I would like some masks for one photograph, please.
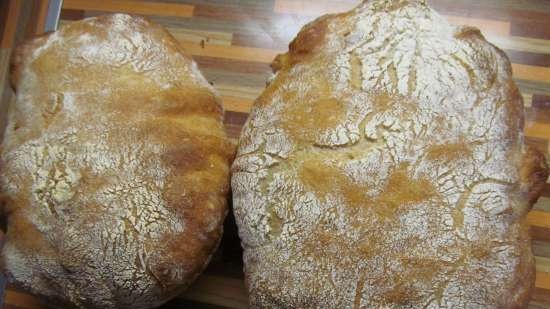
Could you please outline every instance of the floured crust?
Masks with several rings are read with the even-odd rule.
[[[523,145],[523,101],[512,79],[510,64],[504,53],[488,43],[476,28],[454,27],[420,0],[374,0],[365,2],[350,12],[322,17],[306,26],[291,44],[288,53],[278,56],[272,65],[277,75],[256,102],[241,137],[237,157],[232,166],[232,184],[235,214],[244,250],[245,273],[252,308],[355,308],[525,308],[534,284],[534,263],[525,215],[540,194],[540,187],[548,177],[548,169],[541,155]]]
[[[63,27],[58,31],[29,41],[15,52],[12,68],[12,81],[17,93],[16,103],[11,106],[1,157],[0,183],[8,216],[8,228],[2,257],[5,273],[18,285],[63,307],[94,308],[150,308],[160,305],[189,285],[203,269],[218,244],[226,211],[226,199],[229,188],[229,164],[234,150],[223,130],[223,111],[220,100],[192,61],[165,30],[143,18],[117,14],[82,20]]]

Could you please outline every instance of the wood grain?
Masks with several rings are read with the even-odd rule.
[[[487,40],[502,49],[512,50],[519,51],[535,53],[540,54],[550,54],[550,41],[548,40],[539,39],[526,37],[512,36],[505,36],[497,35],[490,33],[486,33],[485,36]]]
[[[49,0],[42,0],[37,3],[37,11],[36,18],[34,26],[33,33],[37,35],[42,34],[44,31],[47,16],[48,12]]]
[[[76,10],[87,10],[107,12],[115,12],[137,14],[166,16],[189,17],[193,16],[194,7],[190,5],[180,4],[174,4],[161,2],[147,1],[133,1],[121,0],[101,1],[79,0],[64,0],[62,8]]]
[[[550,291],[550,273],[546,272],[537,272],[535,286],[538,288]]]
[[[543,109],[550,109],[550,96],[540,95],[533,95],[532,100],[532,106],[535,107]]]
[[[511,29],[511,23],[509,22],[494,20],[476,18],[457,16],[447,15],[443,15],[451,24],[456,25],[467,25],[476,27],[480,29],[484,33],[491,33],[497,35],[506,36],[510,35]]]
[[[515,78],[533,81],[550,82],[550,67],[544,67],[527,65],[519,64],[512,64],[513,72]]]
[[[532,226],[533,226],[550,229],[550,213],[542,211],[532,210],[528,215],[528,223]]]
[[[361,2],[359,1],[346,0],[342,1],[328,1],[324,0],[316,1],[311,0],[307,1],[275,0],[274,7],[274,12],[279,13],[293,14],[310,15],[320,15],[343,12],[352,9]]]
[[[180,41],[185,50],[193,55],[230,59],[245,61],[269,63],[274,59],[276,55],[283,51],[278,51],[267,49],[236,46],[227,46],[212,44],[202,44],[189,41]]]
[[[525,131],[525,135],[528,136],[533,137],[544,138],[548,139],[550,135],[549,136],[550,128],[550,124],[534,122],[531,122],[526,124]]]
[[[22,4],[22,2],[18,0],[7,0],[7,12],[6,19],[3,23],[3,31],[0,44],[0,48],[11,48],[14,42],[17,26]]]

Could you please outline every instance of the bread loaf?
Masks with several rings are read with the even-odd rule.
[[[18,49],[14,56],[12,77],[17,96],[16,102],[10,106],[8,126],[2,148],[0,182],[8,225],[2,256],[4,271],[15,284],[64,308],[150,308],[158,306],[186,288],[204,268],[219,241],[226,212],[226,199],[229,188],[229,165],[233,150],[223,130],[221,102],[192,60],[163,28],[142,18],[119,14],[73,22],[57,31],[32,40]]]
[[[236,159],[232,167],[232,183],[235,214],[244,251],[245,274],[252,308],[302,309],[369,308],[521,308],[527,304],[534,281],[534,262],[525,216],[539,195],[548,175],[548,168],[541,154],[524,146],[522,98],[513,80],[509,61],[503,52],[486,41],[478,29],[467,27],[454,27],[420,0],[371,0],[346,13],[324,16],[305,26],[291,44],[287,53],[277,57],[273,63],[277,75],[256,102],[242,133]]]

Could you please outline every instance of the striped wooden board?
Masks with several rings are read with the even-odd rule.
[[[207,78],[222,95],[227,112],[225,121],[227,130],[232,138],[237,138],[255,98],[260,94],[271,75],[269,64],[277,53],[285,51],[289,42],[303,25],[322,14],[343,11],[355,6],[360,0],[177,0],[147,1],[114,0],[108,1],[65,0],[62,15],[62,23],[108,12],[122,12],[145,15],[168,28],[188,52],[192,54]],[[505,51],[512,61],[515,78],[525,100],[526,124],[525,132],[527,143],[542,151],[550,158],[550,0],[429,0],[432,6],[441,13],[453,24],[468,24],[480,28],[487,39]],[[230,217],[226,223],[226,232],[219,251],[203,276],[185,293],[179,298],[161,308],[247,308],[247,298],[242,277],[241,253],[234,220]],[[537,275],[536,286],[529,308],[550,308],[550,182],[544,189],[543,196],[529,215],[528,220],[532,227],[533,246],[537,264]],[[19,291],[9,288],[5,308],[44,308],[37,300]],[[10,37],[10,24],[6,22],[7,27],[0,28],[3,33],[2,43],[4,60],[13,41]],[[7,19],[14,19],[10,12]],[[9,5],[10,10],[18,9]]]

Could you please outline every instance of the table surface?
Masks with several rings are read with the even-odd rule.
[[[264,88],[266,81],[271,75],[270,63],[277,54],[286,50],[288,44],[303,25],[321,14],[344,11],[361,2],[356,0],[331,1],[327,0],[219,0],[107,1],[65,0],[61,16],[61,25],[84,17],[113,12],[122,12],[145,15],[166,27],[193,57],[206,77],[222,96],[226,110],[225,126],[233,139],[237,137],[254,100]],[[550,0],[430,0],[430,4],[454,24],[468,24],[480,28],[487,39],[505,51],[512,61],[515,79],[524,98],[526,119],[525,135],[527,143],[544,152],[549,159],[550,119]],[[226,223],[226,232],[220,250],[203,276],[182,296],[161,308],[246,308],[247,299],[242,278],[239,243],[233,221],[230,217]],[[537,281],[530,308],[550,308],[550,184],[547,183],[542,197],[529,215],[537,264]],[[4,11],[0,16],[8,20],[1,29],[4,35],[0,52],[0,70],[5,70],[13,42],[5,42],[10,20],[16,19],[17,0],[0,6]],[[4,308],[43,308],[36,299],[9,287],[6,295]],[[3,94],[2,112],[11,94],[6,90]],[[4,83],[7,76],[1,75],[0,83]],[[38,25],[43,16],[38,13]],[[39,9],[44,10],[43,4],[39,4]]]

